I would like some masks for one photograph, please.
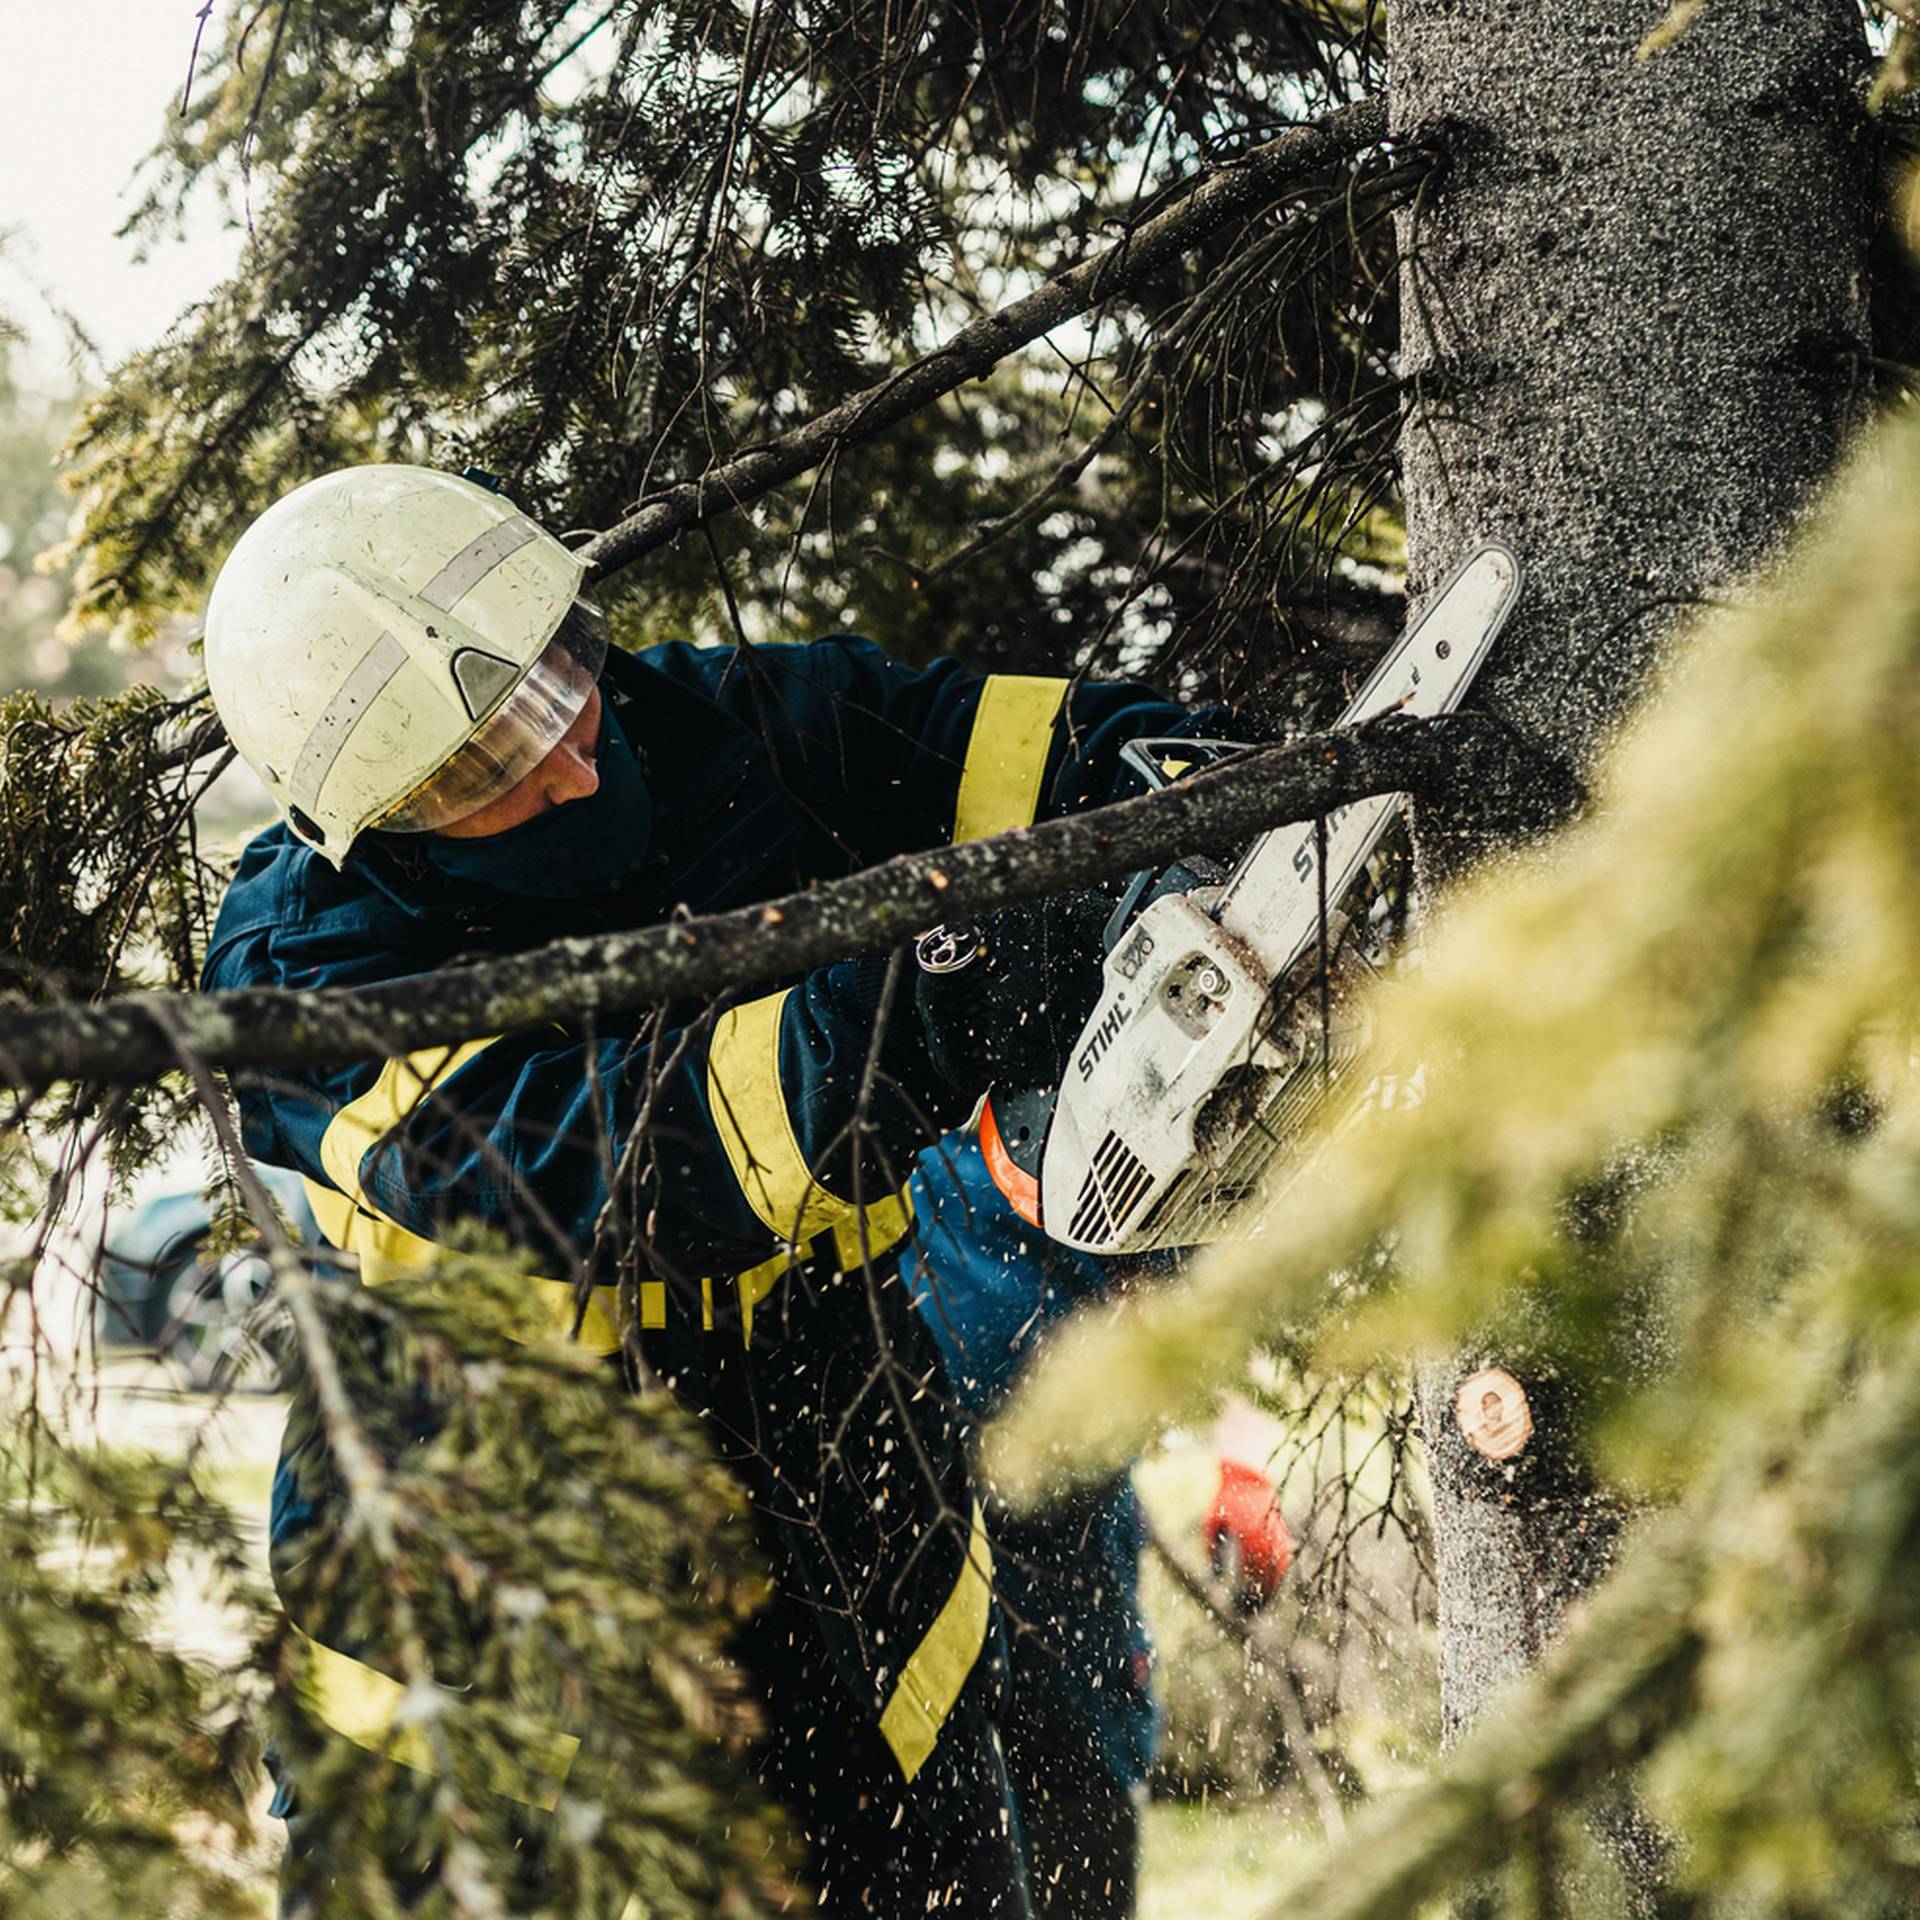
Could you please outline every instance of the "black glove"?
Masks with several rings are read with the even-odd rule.
[[[958,1091],[973,1095],[996,1082],[1020,1087],[1057,1085],[1069,1054],[1100,997],[1103,959],[1102,932],[1115,902],[1107,892],[1091,889],[1000,909],[973,926],[936,929],[918,943],[915,1000],[932,1062],[940,1076]]]

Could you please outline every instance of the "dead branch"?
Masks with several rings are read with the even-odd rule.
[[[1567,810],[1575,797],[1563,771],[1489,716],[1462,714],[1422,720],[1399,715],[1253,752],[1153,794],[964,845],[900,856],[841,880],[761,906],[581,939],[372,986],[302,992],[266,988],[207,995],[134,994],[96,1005],[0,1006],[0,1084],[27,1090],[78,1078],[109,1085],[142,1084],[175,1067],[184,1042],[204,1061],[223,1068],[327,1066],[770,983],[855,954],[887,948],[934,925],[1118,876],[1202,849],[1233,848],[1272,826],[1313,818],[1364,796],[1403,791],[1426,796],[1472,793],[1477,817],[1519,816],[1539,824]]]

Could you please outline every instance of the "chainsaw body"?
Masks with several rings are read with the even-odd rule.
[[[1058,1089],[990,1095],[981,1123],[981,1142],[993,1177],[1017,1210],[1058,1242],[1107,1256],[1198,1244],[1232,1235],[1246,1208],[1300,1143],[1308,1121],[1365,1048],[1366,943],[1343,909],[1402,801],[1392,794],[1342,807],[1321,821],[1283,827],[1259,837],[1229,869],[1198,860],[1136,876],[1107,927],[1102,996],[1079,1037]],[[1431,717],[1456,707],[1491,649],[1520,585],[1519,562],[1507,547],[1490,543],[1469,555],[1363,687],[1338,723],[1345,727],[1393,711]],[[1155,784],[1232,749],[1222,742],[1138,742],[1135,758]]]

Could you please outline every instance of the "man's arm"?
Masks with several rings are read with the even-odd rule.
[[[458,1218],[497,1224],[531,1248],[557,1279],[571,1277],[609,1200],[609,1173],[642,1123],[651,1141],[633,1197],[647,1238],[665,1266],[682,1275],[738,1275],[830,1230],[850,1254],[881,1252],[905,1225],[896,1195],[921,1144],[962,1117],[980,1088],[955,1087],[932,1068],[905,981],[889,1021],[862,1126],[853,1130],[885,961],[873,956],[817,971],[791,987],[661,1031],[638,1019],[614,1031],[512,1035],[240,1090],[252,1151],[306,1173],[328,1237],[359,1252],[415,1259]],[[1110,798],[1131,780],[1118,755],[1127,738],[1217,726],[1137,687],[968,674],[949,661],[920,672],[899,668],[868,642],[838,639],[681,662],[714,680],[713,693],[784,741],[782,767],[864,839],[863,857],[1011,827]],[[283,883],[245,937],[217,941],[208,986],[342,984],[415,972],[427,962],[329,897],[319,911]],[[235,887],[271,890],[259,861],[297,859],[269,835]]]
[[[1232,733],[1236,722],[1224,708],[1191,710],[1135,682],[1073,682],[1065,676],[978,675],[947,658],[921,670],[900,666],[868,639],[835,634],[810,643],[718,650],[671,644],[644,656],[678,678],[692,680],[766,739],[787,785],[810,811],[825,819],[862,865],[894,854],[978,838],[1135,794],[1143,789],[1120,753],[1132,738]]]
[[[379,1263],[411,1265],[459,1219],[495,1225],[528,1248],[553,1280],[571,1280],[594,1237],[627,1143],[644,1123],[648,1137],[631,1178],[615,1182],[664,1270],[692,1278],[736,1275],[829,1231],[855,1253],[900,1212],[887,1213],[928,1130],[957,1122],[970,1101],[931,1072],[908,992],[901,992],[883,1036],[863,1129],[852,1130],[886,965],[880,957],[819,970],[793,986],[680,1025],[641,1024],[590,1038],[556,1029],[430,1049],[387,1062],[240,1089],[250,1151],[303,1172],[328,1238]]]

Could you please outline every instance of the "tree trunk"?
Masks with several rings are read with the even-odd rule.
[[[1642,59],[1635,50],[1666,13],[1666,0],[1588,0],[1570,8],[1523,0],[1394,0],[1390,113],[1395,137],[1433,142],[1442,165],[1400,220],[1404,371],[1416,385],[1402,441],[1412,602],[1416,607],[1473,541],[1497,535],[1514,545],[1527,572],[1522,601],[1481,684],[1479,699],[1584,767],[1628,708],[1686,610],[1750,577],[1794,523],[1864,412],[1868,341],[1864,266],[1873,168],[1862,105],[1867,53],[1856,0],[1709,0],[1686,34]],[[1569,1441],[1578,1403],[1577,1376],[1544,1370],[1520,1329],[1500,1328],[1483,1349],[1428,1367],[1421,1394],[1437,1511],[1445,1727],[1455,1738],[1555,1634],[1566,1605],[1604,1570],[1618,1531],[1618,1513],[1583,1484]],[[1495,840],[1466,819],[1421,825],[1422,870],[1439,882]]]

